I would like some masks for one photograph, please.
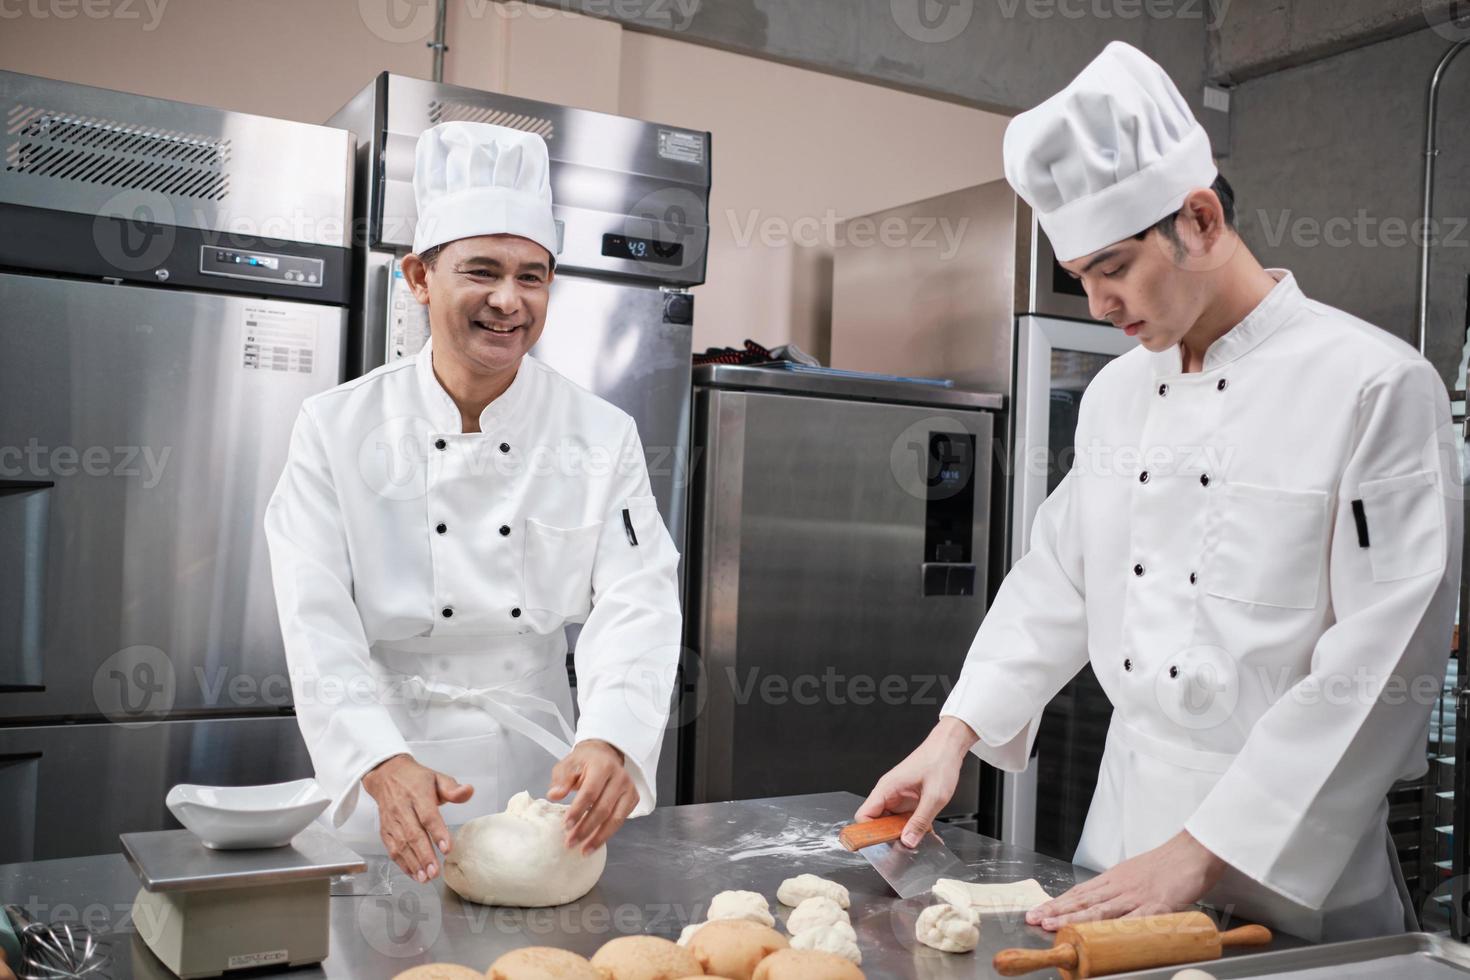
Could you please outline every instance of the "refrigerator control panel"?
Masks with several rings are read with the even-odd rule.
[[[321,288],[324,277],[324,263],[322,259],[257,251],[250,251],[205,245],[200,248],[200,272],[203,274],[300,286],[308,288]]]

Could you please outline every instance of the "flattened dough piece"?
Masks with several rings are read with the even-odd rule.
[[[953,879],[941,878],[932,888],[933,897],[940,902],[963,908],[970,908],[982,914],[1026,912],[1039,905],[1051,900],[1051,896],[1033,879],[1003,884],[980,884]]]
[[[850,898],[848,890],[840,884],[809,873],[804,873],[782,882],[777,891],[777,899],[781,904],[792,907],[798,906],[806,899],[814,897],[824,897],[832,899],[843,909],[850,908]]]
[[[921,912],[916,923],[915,934],[921,943],[943,952],[954,953],[970,952],[977,946],[979,938],[979,916],[975,911],[945,903],[931,906]]]
[[[717,894],[711,900],[707,917],[709,921],[738,919],[750,921],[769,927],[773,926],[775,921],[765,897],[759,893],[751,891],[729,890]]]

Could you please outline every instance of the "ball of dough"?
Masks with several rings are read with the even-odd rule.
[[[782,882],[777,891],[777,899],[781,904],[793,907],[797,906],[806,899],[816,897],[826,897],[836,902],[842,909],[850,908],[850,898],[848,890],[840,884],[811,874],[804,873]]]
[[[789,914],[786,925],[788,932],[794,935],[804,931],[829,925],[840,922],[850,924],[848,915],[836,902],[829,898],[819,896],[804,900]]]
[[[759,962],[771,953],[789,947],[786,938],[771,928],[744,919],[731,919],[708,922],[693,935],[688,948],[694,953],[705,973],[735,980],[750,980]]]
[[[602,970],[609,980],[669,980],[701,973],[701,965],[693,953],[666,939],[644,935],[633,935],[616,938],[603,945],[591,959],[592,965]]]
[[[753,980],[865,980],[865,974],[854,964],[838,956],[818,951],[787,949],[773,954],[759,964],[753,976]]]
[[[505,954],[492,963],[486,974],[487,980],[605,980],[604,976],[586,959],[569,951],[548,947],[525,947]]]
[[[485,974],[465,966],[442,963],[435,963],[416,966],[394,976],[393,980],[485,980]]]
[[[579,849],[568,849],[564,844],[563,816],[568,807],[532,798],[524,791],[511,798],[504,812],[471,819],[457,831],[451,851],[444,856],[444,878],[449,887],[465,899],[482,904],[515,907],[545,907],[565,904],[579,899],[590,891],[600,878],[606,863],[605,846],[584,857]]]
[[[802,931],[793,936],[790,942],[791,949],[815,950],[840,956],[856,964],[861,964],[861,953],[856,940],[856,934],[851,925],[844,921]]]
[[[677,941],[677,945],[684,946],[688,946],[690,941],[695,933],[707,923],[702,922],[688,924],[682,928],[680,936]]]
[[[739,919],[751,921],[768,927],[773,926],[775,921],[770,911],[767,900],[759,892],[731,890],[718,893],[711,901],[707,917],[708,921]]]
[[[1191,968],[1177,972],[1170,980],[1216,980],[1214,975],[1198,969]]]
[[[976,912],[947,904],[939,904],[928,907],[921,912],[916,923],[916,937],[921,943],[944,952],[958,953],[973,951],[979,940],[979,920]]]

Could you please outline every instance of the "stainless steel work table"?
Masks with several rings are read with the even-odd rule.
[[[683,925],[702,920],[710,897],[725,889],[748,889],[767,896],[781,928],[788,910],[775,903],[775,891],[784,878],[806,871],[833,879],[849,888],[864,970],[870,978],[989,978],[992,954],[1007,946],[1051,946],[1050,935],[1013,917],[986,916],[979,947],[973,954],[945,954],[916,943],[913,923],[926,900],[899,901],[860,856],[841,850],[835,834],[862,801],[850,793],[827,794],[665,808],[627,824],[608,847],[608,865],[597,887],[580,901],[558,908],[530,910],[491,908],[463,902],[439,880],[422,886],[393,870],[390,894],[331,898],[331,955],[320,967],[291,971],[290,976],[379,980],[419,963],[449,961],[484,970],[498,955],[522,945],[551,945],[589,955],[614,935],[645,932],[676,939]],[[114,940],[114,980],[167,976],[132,931],[129,912],[139,882],[120,853],[100,856],[0,866],[0,901],[24,904],[39,918],[65,918],[98,928],[121,928]],[[981,882],[1035,878],[1054,896],[1091,874],[1072,865],[956,828],[942,827],[940,836]],[[1273,948],[1301,946],[1301,942],[1283,936]],[[368,859],[382,872],[383,859]],[[1032,974],[1043,980],[1057,973]]]

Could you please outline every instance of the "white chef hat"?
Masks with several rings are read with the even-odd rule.
[[[458,239],[483,235],[508,234],[524,237],[545,247],[554,257],[557,251],[557,236],[552,210],[548,150],[541,135],[501,126],[453,120],[423,131],[416,145],[413,183],[418,215],[413,247],[415,253]]]
[[[1071,261],[1138,234],[1181,208],[1190,191],[1211,186],[1218,174],[1207,135],[1164,69],[1127,43],[1113,42],[1062,91],[1011,121],[1004,138],[1004,167],[1011,186],[1033,208],[1060,261]]]

